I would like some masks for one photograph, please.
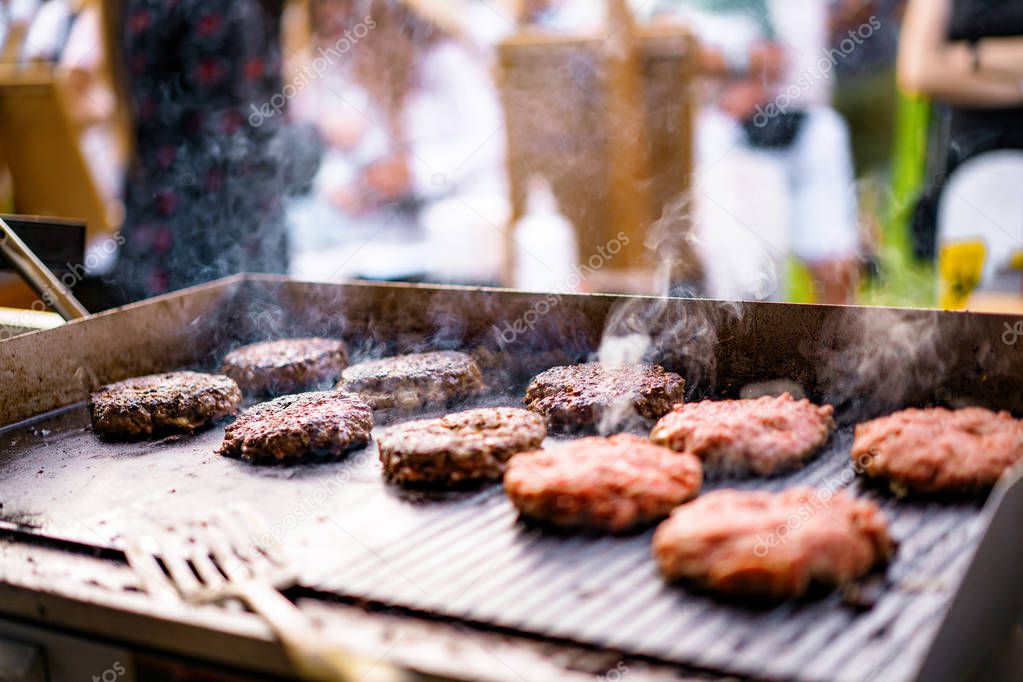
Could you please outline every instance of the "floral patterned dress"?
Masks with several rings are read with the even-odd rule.
[[[124,56],[135,130],[135,156],[126,178],[124,243],[114,278],[129,299],[151,296],[241,271],[286,273],[288,249],[282,202],[284,195],[307,183],[315,170],[318,144],[314,134],[286,125],[282,107],[268,108],[268,102],[283,102],[280,45],[280,2],[262,0],[126,0],[122,16]]]

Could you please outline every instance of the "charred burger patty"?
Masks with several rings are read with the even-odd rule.
[[[484,385],[481,372],[476,362],[468,354],[452,351],[439,351],[397,356],[363,362],[344,369],[338,390],[359,393],[374,409],[393,408],[404,410],[413,410],[426,405],[445,404],[457,399],[470,397],[484,391]]]
[[[678,406],[658,421],[651,434],[652,441],[680,452],[688,452],[700,457],[709,471],[731,474],[753,474],[769,476],[798,466],[823,446],[834,428],[832,405],[817,406],[804,399],[796,401],[786,392],[782,396],[740,400],[703,401]]]
[[[666,516],[673,508],[697,495],[702,483],[702,468],[698,459],[692,455],[676,453],[632,434],[620,434],[609,438],[599,437],[583,438],[551,449],[517,454],[509,461],[504,480],[505,493],[523,516],[566,528],[579,528],[610,532],[622,532],[649,524]]]
[[[344,344],[340,341],[316,337],[275,340],[241,347],[227,354],[223,363],[223,372],[235,380],[246,395],[285,394],[317,387],[321,385],[328,386],[337,381],[347,364],[348,355]]]
[[[616,424],[634,413],[647,420],[657,419],[683,400],[685,382],[680,375],[668,372],[658,365],[639,365],[612,366],[598,363],[587,364],[554,367],[536,376],[527,388],[525,399],[528,409],[544,416],[551,431],[563,431],[594,428],[606,415]]]
[[[248,409],[226,428],[219,454],[256,461],[263,460],[296,461],[311,456],[337,456],[352,448],[364,446],[368,441],[373,424],[372,408],[357,396],[338,392],[315,392],[283,396]]]
[[[840,585],[855,580],[889,558],[894,548],[883,514],[874,502],[855,498],[845,492],[799,487],[780,492],[725,490],[711,492],[674,510],[669,518],[660,524],[653,537],[653,554],[666,580],[685,580],[720,593],[778,599],[803,595],[813,582]]]
[[[539,447],[547,434],[542,418],[523,409],[502,407],[469,410],[447,415],[441,418],[412,421],[385,429],[377,437],[380,458],[385,472],[392,480],[402,483],[457,483],[467,481],[500,479],[505,469],[505,462],[515,453]]]
[[[896,492],[913,491],[923,493],[968,493],[984,491],[992,487],[1004,471],[1023,459],[1023,421],[1015,419],[1007,412],[998,412],[976,407],[953,410],[938,407],[923,409],[909,409],[857,425],[852,450],[852,460],[868,476],[887,480]]]
[[[239,388],[233,380],[224,376],[184,371],[137,377],[105,386],[90,396],[89,407],[93,428],[96,433],[117,438],[148,436],[161,432],[194,430],[235,413],[242,397]]]

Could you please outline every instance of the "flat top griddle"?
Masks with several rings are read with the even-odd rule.
[[[898,500],[878,489],[863,486],[848,461],[854,422],[907,404],[960,397],[973,386],[977,401],[1015,409],[1020,403],[1018,356],[994,347],[1003,319],[907,311],[900,314],[936,327],[934,343],[958,339],[942,360],[951,370],[935,377],[932,362],[909,357],[898,390],[859,380],[851,385],[873,399],[857,400],[840,372],[844,350],[833,341],[819,352],[798,342],[829,337],[866,315],[871,335],[892,321],[888,310],[877,321],[857,309],[759,305],[719,319],[712,345],[678,334],[677,320],[706,323],[723,303],[626,299],[673,316],[672,344],[658,361],[693,378],[694,390],[729,396],[745,383],[783,377],[798,380],[819,399],[837,403],[839,429],[820,456],[796,472],[771,480],[709,481],[704,490],[727,486],[775,490],[799,484],[844,488],[881,502],[899,546],[893,564],[851,590],[824,592],[775,605],[734,602],[661,582],[650,557],[650,531],[621,538],[557,533],[522,522],[497,486],[448,493],[407,491],[384,482],[373,444],[333,462],[259,467],[214,454],[224,428],[150,442],[106,443],[90,432],[83,397],[99,383],[171,368],[216,367],[224,353],[241,343],[273,336],[267,326],[295,335],[316,334],[343,337],[360,357],[436,348],[485,349],[493,393],[471,404],[519,404],[528,377],[566,357],[585,358],[621,299],[610,297],[563,297],[557,308],[509,348],[488,346],[495,320],[514,319],[546,297],[505,292],[407,287],[304,285],[271,279],[220,283],[9,342],[0,356],[0,375],[10,379],[3,411],[9,422],[36,406],[52,406],[45,414],[0,428],[0,526],[95,547],[116,547],[122,534],[155,522],[206,513],[236,501],[252,504],[267,520],[266,534],[284,543],[303,569],[302,583],[316,594],[467,622],[540,639],[564,640],[726,674],[772,679],[825,680],[911,679],[963,589],[961,581],[989,527],[991,505],[978,500]],[[1004,558],[1018,555],[1018,547],[1002,547]],[[650,337],[664,343],[648,317]],[[706,347],[713,356],[691,352]]]
[[[76,406],[0,433],[0,477],[4,481],[0,519],[55,537],[95,546],[116,547],[124,533],[242,501],[254,505],[268,521],[266,534],[283,542],[303,569],[303,585],[322,592],[652,657],[664,661],[761,678],[832,680],[904,679],[912,674],[942,618],[982,529],[979,502],[900,502],[876,490],[863,489],[850,464],[851,427],[839,429],[821,456],[799,471],[773,480],[711,480],[704,489],[731,487],[779,490],[797,484],[851,489],[881,502],[900,545],[893,564],[844,595],[833,591],[778,605],[732,603],[660,581],[650,554],[650,531],[623,537],[571,535],[543,529],[520,520],[498,485],[458,492],[408,491],[384,482],[374,444],[337,461],[286,466],[256,466],[215,454],[224,428],[153,442],[105,443],[92,434],[85,405]],[[516,404],[518,396],[490,396],[483,404]]]

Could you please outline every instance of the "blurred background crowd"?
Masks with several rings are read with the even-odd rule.
[[[1023,310],[1023,1],[960,0],[1,0],[0,5],[0,213],[41,214],[86,220],[89,244],[76,292],[93,310],[170,291],[240,271],[279,273],[320,281],[360,278],[517,286],[532,290],[633,292],[726,298]],[[0,306],[24,296],[12,275],[0,280]]]

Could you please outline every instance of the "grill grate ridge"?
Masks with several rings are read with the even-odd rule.
[[[838,594],[756,610],[662,583],[650,554],[650,531],[626,538],[553,534],[520,522],[499,486],[461,502],[439,520],[410,532],[380,555],[428,593],[428,597],[393,575],[385,580],[374,574],[375,557],[367,557],[316,588],[399,606],[431,610],[451,616],[540,635],[557,637],[678,663],[748,675],[807,680],[859,679],[875,670],[878,661],[903,661],[907,649],[921,655],[943,616],[933,608],[934,600],[948,600],[979,533],[977,504],[904,503],[858,481],[848,456],[853,430],[847,426],[836,433],[821,456],[798,471],[768,481],[708,481],[705,490],[727,487],[778,489],[798,485],[845,487],[882,505],[900,545],[875,606],[862,612],[843,605]],[[923,594],[911,584],[913,578],[927,580],[933,592]],[[870,638],[878,630],[887,633],[882,639]],[[912,661],[900,669],[913,671]]]

